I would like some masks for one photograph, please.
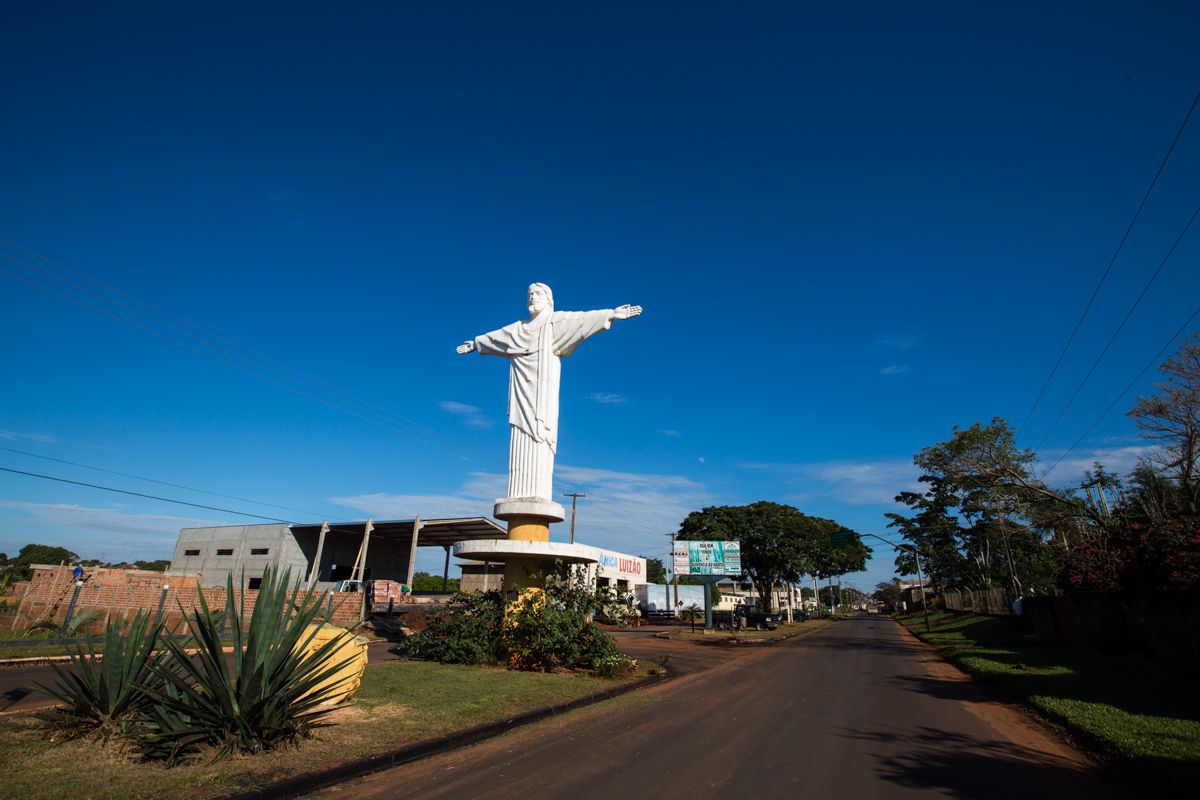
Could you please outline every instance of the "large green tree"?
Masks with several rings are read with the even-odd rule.
[[[1029,584],[1050,584],[1054,565],[1044,544],[1045,529],[1037,523],[1042,515],[1071,509],[1085,516],[1097,515],[1063,493],[1053,491],[1033,475],[1034,452],[1016,448],[1013,432],[1005,420],[996,417],[988,426],[977,422],[966,428],[954,427],[952,438],[921,450],[913,459],[922,472],[919,481],[927,486],[924,492],[902,492],[896,499],[914,511],[912,517],[889,512],[890,525],[916,546],[935,584],[943,588],[984,588],[1006,585],[1018,594]],[[905,574],[915,573],[914,555],[906,551],[897,556],[896,565]]]
[[[1157,473],[1173,483],[1176,494],[1177,514],[1192,517],[1200,516],[1200,335],[1193,335],[1175,354],[1159,367],[1168,379],[1157,387],[1158,393],[1147,397],[1140,397],[1128,413],[1144,437],[1161,445],[1147,462]]]
[[[772,603],[772,587],[781,582],[796,582],[805,574],[816,572],[819,566],[840,570],[835,575],[864,568],[867,551],[856,534],[832,520],[808,516],[793,507],[766,501],[742,506],[715,506],[692,512],[682,523],[676,538],[680,540],[738,540],[741,544],[743,572],[751,581],[765,606]],[[841,547],[833,547],[834,533],[842,535]]]
[[[651,584],[660,584],[666,582],[666,571],[662,559],[656,558],[647,558],[647,582]]]
[[[900,580],[894,577],[891,582],[881,582],[876,585],[876,590],[871,594],[874,599],[887,605],[893,607],[897,607],[902,596],[903,590]]]
[[[30,543],[23,547],[16,558],[11,560],[10,564],[13,580],[28,580],[32,575],[30,567],[35,564],[56,565],[61,563],[70,564],[79,560],[79,556],[66,548],[41,544]]]

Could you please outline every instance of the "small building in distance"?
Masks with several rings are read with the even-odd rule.
[[[224,587],[230,575],[238,585],[244,577],[248,588],[257,588],[267,567],[290,568],[292,577],[314,582],[317,589],[331,589],[344,580],[386,579],[411,585],[417,547],[442,547],[445,551],[445,567],[448,571],[450,549],[457,541],[504,538],[505,530],[490,518],[468,518],[368,521],[331,524],[296,524],[278,523],[181,529],[169,571],[197,575],[202,587]]]
[[[631,594],[637,586],[646,584],[646,558],[603,549],[581,545],[590,552],[595,562],[585,565],[587,578],[594,587],[607,587],[620,596]],[[474,560],[462,560],[461,592],[498,591],[502,589],[504,574],[504,562],[485,562]]]
[[[475,593],[491,591],[501,591],[503,584],[505,565],[501,562],[484,562],[467,560],[461,563],[460,591],[464,593]]]

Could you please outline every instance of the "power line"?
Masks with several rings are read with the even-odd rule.
[[[669,531],[665,528],[657,527],[644,521],[634,513],[632,509],[627,505],[594,494],[589,495],[589,499],[609,506],[630,516],[623,520],[628,524],[637,525],[653,533],[660,535],[667,533],[674,535],[674,531]],[[559,480],[559,487],[564,493],[577,491],[577,487]]]
[[[1157,363],[1164,353],[1200,314],[1200,305],[1192,313],[1142,369],[1124,388],[1105,409],[1056,461],[1042,474],[1046,475],[1053,471],[1091,432],[1142,377],[1149,369]]]
[[[416,422],[390,412],[337,386],[326,382],[190,321],[127,292],[104,283],[82,272],[1,236],[0,242],[82,279],[109,292],[128,299],[163,317],[176,321],[210,338],[227,344],[275,367],[298,376],[309,382],[348,398],[358,405],[376,412],[390,419],[411,425],[416,429],[429,433],[437,433]],[[58,279],[135,313],[160,324],[164,324],[135,309],[102,296],[93,291],[55,276]],[[40,268],[7,255],[5,256],[45,274],[52,274]],[[202,342],[203,339],[173,326],[165,326]],[[243,360],[250,360],[222,347],[228,353]]]
[[[1075,338],[1082,323],[1092,307],[1097,296],[1111,271],[1129,236],[1148,200],[1200,100],[1200,93],[1197,93],[1192,102],[1170,145],[1109,261],[1101,277],[1082,312],[1077,320],[1050,373],[1045,380],[1034,402],[1017,432],[1019,438],[1036,410]]]
[[[0,274],[22,282],[177,346],[363,420],[405,435],[441,436],[437,431],[383,409],[346,391],[196,325],[120,290],[114,289],[79,272],[0,237],[1,241],[117,294],[128,298],[164,316],[174,319],[212,339],[223,341],[254,357],[243,356],[228,347],[208,341],[202,337],[152,316],[7,253],[0,252],[0,256],[63,283],[94,298],[198,343],[201,347],[194,346],[147,327],[108,309],[103,308],[14,273],[0,270]],[[299,376],[303,381],[349,399],[351,406],[322,397],[257,371],[265,369],[273,369]],[[223,357],[200,347],[213,349],[229,358]],[[255,369],[236,363],[228,358],[244,362]]]
[[[1038,451],[1051,434],[1075,400],[1129,320],[1136,309],[1169,260],[1197,217],[1200,213],[1200,206],[1197,206],[1193,213],[1150,278],[1143,287],[1141,291],[1111,336],[1108,341],[1051,425],[1034,449]]]
[[[1,275],[23,282],[50,294],[80,305],[90,310],[201,356],[225,365],[256,378],[365,421],[403,435],[413,435],[414,431],[402,429],[391,424],[387,421],[370,417],[332,401],[257,372],[247,367],[175,339],[104,309],[41,284],[26,277],[0,269]],[[0,256],[23,263],[7,254],[0,252]]]
[[[144,481],[174,488],[178,488],[203,494],[250,503],[262,506],[297,512],[315,517],[323,517],[320,513],[259,501],[247,498],[219,493],[137,475],[108,469],[5,447],[0,447],[0,451],[8,452],[72,466],[80,467],[100,472]]]
[[[52,476],[9,468],[0,466],[1,471],[91,488],[170,503],[243,516],[275,522],[290,524],[288,520],[263,516],[240,511],[216,507],[125,490]]]

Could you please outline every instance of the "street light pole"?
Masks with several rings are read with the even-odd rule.
[[[923,575],[920,563],[920,557],[918,549],[913,546],[896,543],[874,534],[864,533],[862,535],[878,539],[892,546],[897,549],[908,550],[912,552],[914,556],[918,573],[919,584],[921,592],[921,600],[924,622],[924,627],[927,633],[930,632],[930,625],[928,615],[927,601],[925,592]]]

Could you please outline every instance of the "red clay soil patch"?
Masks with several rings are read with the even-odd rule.
[[[1051,755],[1081,769],[1094,769],[1098,764],[1082,752],[1074,748],[1022,709],[998,700],[967,673],[941,657],[934,646],[922,641],[904,625],[896,623],[905,638],[922,650],[921,664],[930,676],[943,681],[960,684],[967,701],[964,706],[972,714],[988,723],[1006,737],[1028,748]]]

